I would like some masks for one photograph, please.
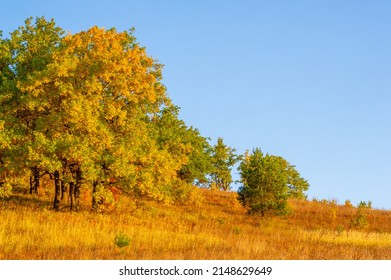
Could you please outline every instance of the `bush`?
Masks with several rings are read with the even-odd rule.
[[[364,229],[369,227],[369,222],[367,214],[367,209],[371,209],[368,207],[372,206],[362,201],[358,205],[356,213],[353,217],[351,221],[352,226],[357,229]]]
[[[251,155],[246,153],[239,167],[242,185],[238,191],[239,199],[245,207],[247,207],[250,213],[261,213],[263,215],[268,212],[278,215],[284,215],[288,213],[288,208],[287,199],[290,197],[298,199],[305,199],[304,191],[308,189],[309,185],[307,181],[300,177],[300,174],[295,170],[294,166],[290,165],[284,158],[270,155],[264,155],[260,149],[255,149]]]
[[[121,232],[120,232],[115,236],[114,240],[114,244],[118,247],[122,249],[123,248],[127,246],[129,246],[131,240],[130,239],[127,235]]]

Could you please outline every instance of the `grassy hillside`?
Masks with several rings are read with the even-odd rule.
[[[68,213],[65,208],[59,213],[51,211],[50,195],[32,196],[27,194],[25,189],[19,189],[9,198],[0,202],[0,259],[236,259],[391,259],[391,211],[366,209],[364,214],[367,223],[359,224],[353,222],[360,218],[356,208],[325,201],[290,201],[291,213],[284,217],[257,217],[245,215],[245,211],[237,201],[235,193],[204,190],[199,191],[197,202],[190,205],[164,205],[149,201],[135,202],[129,199],[118,201],[117,209],[104,213],[93,213],[88,210],[89,197],[85,197],[85,209],[77,213]],[[115,245],[114,239],[122,234],[130,239],[129,245],[121,249]]]

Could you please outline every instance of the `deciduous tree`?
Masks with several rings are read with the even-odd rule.
[[[225,145],[222,138],[218,138],[216,145],[213,147],[212,152],[211,160],[213,167],[213,169],[210,175],[211,179],[211,188],[214,189],[224,190],[226,191],[230,189],[230,185],[233,181],[231,172],[234,165],[240,160],[239,156],[235,154],[235,149]]]
[[[36,95],[23,89],[26,83],[39,77],[46,68],[48,64],[52,62],[54,49],[58,47],[63,31],[55,25],[54,21],[47,21],[43,18],[37,18],[34,24],[31,17],[25,21],[25,25],[16,30],[10,34],[10,38],[2,40],[1,45],[1,75],[0,96],[1,110],[0,114],[6,129],[11,133],[10,138],[12,143],[7,154],[9,171],[16,177],[24,175],[24,173],[30,173],[30,191],[38,192],[39,181],[44,169],[43,150],[48,143],[43,136],[44,134],[40,126],[45,120],[48,109],[45,103]]]
[[[183,120],[180,120],[178,116],[179,108],[175,106],[171,106],[166,108],[154,119],[152,131],[154,131],[154,138],[156,139],[160,149],[167,149],[177,162],[181,162],[181,166],[177,171],[178,178],[189,184],[204,185],[208,183],[207,175],[211,173],[213,167],[211,161],[211,147],[206,138],[200,135],[199,131],[192,127],[188,127]]]
[[[301,178],[295,167],[287,162],[284,158],[267,154],[263,154],[261,150],[257,148],[250,155],[247,151],[239,167],[242,186],[238,189],[239,199],[243,205],[248,207],[250,213],[260,213],[263,215],[268,212],[276,214],[282,214],[286,213],[287,207],[287,200],[289,197],[300,198],[304,198],[304,191],[308,190],[309,184],[305,179]]]

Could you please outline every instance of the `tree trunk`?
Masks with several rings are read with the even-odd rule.
[[[98,181],[94,181],[93,183],[92,196],[92,208],[95,212],[97,209],[97,205],[98,207],[95,195],[96,191],[97,191]]]
[[[79,169],[77,169],[76,174],[76,180],[74,192],[75,204],[75,211],[77,211],[79,210],[80,192],[82,177],[82,171]]]
[[[74,198],[75,183],[74,182],[70,182],[69,185],[69,190],[70,206],[70,211],[73,211],[74,205],[75,196]]]
[[[53,208],[55,211],[59,211],[60,209],[60,198],[61,196],[60,175],[59,171],[55,171],[54,174],[55,193],[54,200]]]
[[[61,200],[62,202],[65,196],[66,191],[67,193],[67,188],[65,183],[62,179],[61,182]]]
[[[40,184],[40,172],[38,168],[36,167],[34,167],[31,169],[32,173],[30,176],[30,194],[34,194],[33,193],[37,194],[38,192],[38,188]]]
[[[30,178],[30,188],[29,193],[32,194],[33,192],[33,177],[31,173]]]

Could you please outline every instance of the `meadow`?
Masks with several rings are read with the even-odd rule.
[[[311,201],[289,200],[290,212],[287,216],[270,217],[250,216],[236,199],[236,193],[199,189],[197,199],[186,205],[169,205],[146,200],[135,201],[123,197],[117,201],[116,207],[99,213],[91,212],[88,194],[83,200],[84,204],[79,212],[70,212],[66,209],[56,212],[52,211],[51,194],[43,192],[39,195],[30,195],[26,189],[15,189],[10,197],[0,201],[0,260],[39,260],[44,259],[65,260],[82,259],[93,260],[124,259],[153,260],[157,259],[202,260],[248,259],[296,260],[341,259],[357,260],[391,259],[391,211],[369,209],[365,209],[365,223],[356,224],[360,216],[357,208],[348,203],[340,205],[333,201]],[[120,239],[125,239],[123,248],[117,245]]]

